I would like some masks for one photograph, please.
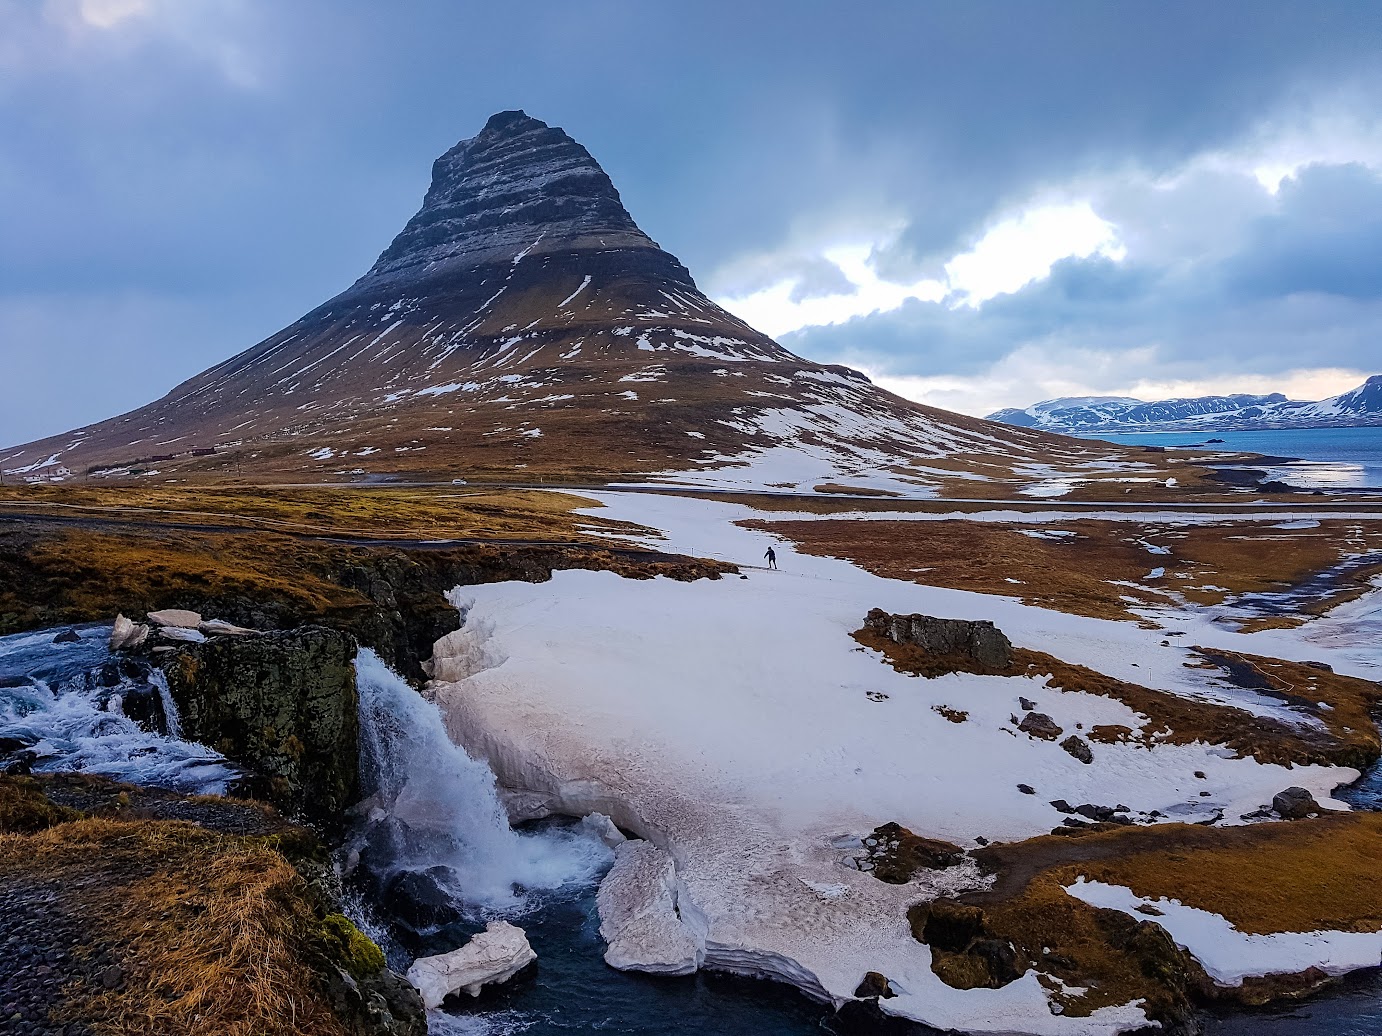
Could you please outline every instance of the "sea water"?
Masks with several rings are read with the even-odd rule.
[[[1244,431],[1164,431],[1127,433],[1101,432],[1077,433],[1080,437],[1100,439],[1122,445],[1150,445],[1168,448],[1192,448],[1260,454],[1272,457],[1298,458],[1302,463],[1265,466],[1271,478],[1305,489],[1382,489],[1382,425],[1377,427],[1274,429]]]

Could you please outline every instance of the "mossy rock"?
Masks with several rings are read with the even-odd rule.
[[[359,738],[358,695],[354,666],[356,643],[350,635],[322,627],[309,626],[290,631],[242,637],[224,637],[182,647],[163,664],[169,690],[181,716],[183,736],[214,747],[228,758],[253,772],[248,790],[285,809],[331,826],[340,822],[345,809],[359,797]]]
[[[329,956],[357,980],[362,980],[386,968],[385,956],[377,944],[360,930],[349,918],[339,913],[330,913],[322,920],[320,935]]]

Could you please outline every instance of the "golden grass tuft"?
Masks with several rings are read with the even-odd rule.
[[[112,949],[126,977],[122,988],[111,990],[74,984],[56,1014],[83,1022],[104,1036],[342,1036],[346,1031],[324,998],[309,962],[324,954],[322,922],[313,913],[312,899],[301,877],[278,852],[254,840],[216,834],[186,822],[155,823],[84,819],[26,837],[0,836],[0,871],[16,871],[63,883],[66,909],[90,919],[94,938]]]
[[[79,819],[83,815],[77,810],[53,804],[47,800],[39,783],[31,778],[0,775],[0,834],[31,834],[59,824]]]

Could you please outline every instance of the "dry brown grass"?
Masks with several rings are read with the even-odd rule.
[[[0,775],[0,834],[31,834],[55,825],[80,818],[81,812],[53,804],[47,800],[38,781],[31,778]]]
[[[599,508],[598,502],[565,493],[513,490],[472,489],[465,487],[283,487],[216,485],[191,487],[165,486],[112,486],[90,483],[0,487],[0,517],[9,509],[74,517],[172,524],[213,524],[276,532],[378,539],[518,538],[566,541],[580,539],[584,529],[629,533],[647,531],[626,523],[572,513],[577,508]]]
[[[1327,520],[1313,529],[1285,530],[1270,528],[1281,519],[1266,516],[1259,522],[1177,527],[1161,523],[1085,520],[1033,525],[1030,530],[1066,535],[1055,539],[1025,535],[1022,524],[956,520],[858,522],[847,520],[751,521],[743,524],[787,537],[808,554],[848,559],[876,575],[931,585],[1018,598],[1029,604],[1097,618],[1130,619],[1134,608],[1176,606],[1181,600],[1200,605],[1219,604],[1243,594],[1282,591],[1336,565],[1345,556],[1370,551],[1382,552],[1382,522],[1353,517]],[[1323,591],[1302,610],[1322,611],[1367,590],[1371,569],[1362,569]],[[1168,553],[1149,553],[1148,543]],[[1165,570],[1158,578],[1148,577],[1157,568]]]
[[[323,998],[309,961],[319,953],[322,924],[312,911],[302,878],[282,856],[260,841],[219,835],[182,822],[150,823],[87,819],[54,827],[35,836],[0,836],[0,869],[56,879],[66,891],[66,908],[90,919],[93,937],[116,954],[126,977],[123,989],[88,988],[78,979],[58,1013],[82,1021],[103,1036],[342,1036],[346,1031]]]
[[[1171,824],[1090,832],[1074,837],[1044,836],[976,851],[981,865],[999,876],[993,890],[964,897],[962,902],[983,908],[988,929],[996,938],[1010,939],[1034,966],[1085,992],[1075,995],[1052,989],[1053,995],[1072,1016],[1145,997],[1154,1011],[1173,1006],[1190,992],[1211,993],[1201,976],[1188,972],[1166,938],[1133,928],[1137,919],[1093,908],[1063,891],[1081,877],[1126,886],[1141,896],[1176,898],[1187,905],[1221,914],[1241,930],[1260,934],[1322,930],[1371,931],[1382,929],[1382,906],[1374,892],[1382,877],[1382,855],[1375,852],[1382,835],[1382,814],[1336,814],[1315,820],[1226,828]],[[1249,982],[1230,994],[1246,1002],[1260,1002],[1311,983]],[[924,919],[925,907],[918,907],[914,922]]]
[[[1068,884],[1078,876],[1131,888],[1138,896],[1179,899],[1184,904],[1222,915],[1242,931],[1259,934],[1324,930],[1371,932],[1382,930],[1382,900],[1375,894],[1382,880],[1382,814],[1361,812],[1324,817],[1316,820],[1225,829],[1210,835],[1171,838],[1169,845],[1155,846],[1155,840],[1135,851],[1056,869],[1055,877]]]
[[[1303,664],[1236,653],[1217,653],[1230,661],[1249,664],[1270,686],[1259,693],[1274,695],[1320,721],[1325,729],[1281,722],[1240,709],[1129,683],[1045,653],[1021,648],[1014,649],[1010,666],[1004,670],[985,669],[966,657],[934,655],[911,645],[898,645],[865,628],[852,634],[857,643],[880,653],[897,671],[929,679],[957,672],[1033,677],[1064,691],[1087,693],[1118,700],[1146,718],[1136,729],[1119,725],[1098,725],[1086,735],[1094,742],[1136,742],[1146,744],[1219,744],[1264,763],[1344,765],[1364,769],[1377,760],[1382,744],[1370,716],[1382,698],[1382,686],[1367,680],[1330,673]],[[1201,665],[1218,669],[1212,654]]]

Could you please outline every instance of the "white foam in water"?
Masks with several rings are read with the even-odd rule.
[[[440,1011],[428,1011],[427,1019],[429,1036],[517,1036],[534,1026],[538,1019],[510,1010],[478,1014],[449,1015]]]
[[[594,880],[613,858],[607,847],[587,831],[573,828],[518,833],[511,828],[497,793],[495,776],[486,764],[472,759],[448,738],[439,710],[390,669],[371,650],[361,648],[356,661],[360,700],[363,777],[374,796],[370,802],[407,828],[392,864],[399,870],[424,870],[441,865],[451,869],[455,881],[445,883],[460,902],[491,911],[514,911],[527,905],[523,892],[555,889],[568,884]]]
[[[30,747],[38,756],[35,771],[80,771],[138,784],[206,794],[223,794],[238,774],[222,757],[204,746],[145,730],[122,712],[121,697],[131,684],[125,681],[115,687],[93,686],[86,673],[109,658],[104,646],[110,627],[85,630],[79,644],[53,644],[53,630],[0,638],[0,658],[8,675],[59,668],[63,673],[27,686],[0,688],[0,734],[34,742]],[[149,681],[160,690],[170,730],[177,731],[177,712],[158,671]],[[72,659],[69,667],[61,665],[66,657]]]

